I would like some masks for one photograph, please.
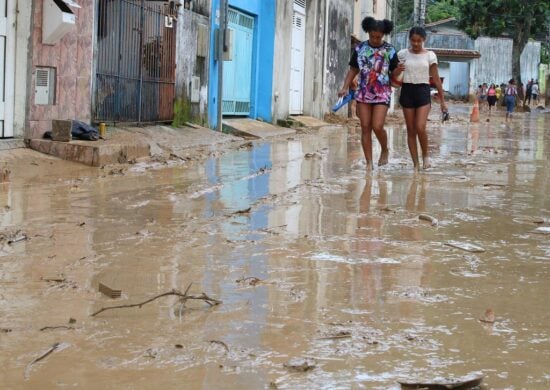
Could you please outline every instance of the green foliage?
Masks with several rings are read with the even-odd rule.
[[[458,0],[458,4],[459,16],[457,21],[458,27],[462,29],[474,39],[482,35],[491,36],[499,36],[506,34],[512,37],[516,36],[527,26],[529,26],[528,36],[532,36],[540,33],[547,29],[548,18],[550,14],[550,2],[546,0]]]
[[[413,20],[414,0],[398,0],[398,6],[396,22],[396,30],[403,30],[412,27],[414,21]]]
[[[175,101],[174,106],[174,118],[172,124],[173,127],[182,127],[185,123],[190,122],[192,118],[191,109],[190,103],[186,100],[180,98]]]
[[[550,64],[550,43],[546,43],[546,44],[541,45],[541,63],[548,64]]]
[[[452,17],[459,17],[459,10],[455,0],[434,0],[429,2],[427,9],[426,22],[430,23],[445,19]]]

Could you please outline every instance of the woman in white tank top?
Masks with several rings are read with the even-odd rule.
[[[424,49],[423,45],[426,38],[426,31],[421,27],[413,27],[409,33],[409,39],[410,47],[402,50],[398,53],[399,64],[396,72],[403,72],[403,83],[399,101],[403,109],[407,130],[407,142],[414,166],[417,171],[420,167],[417,144],[417,138],[420,144],[422,154],[423,170],[430,167],[428,155],[428,137],[426,129],[427,118],[431,107],[430,84],[430,76],[437,89],[441,111],[446,114],[447,108],[444,98],[444,93],[438,71],[437,56],[431,51]]]

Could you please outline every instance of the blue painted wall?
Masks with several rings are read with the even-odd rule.
[[[260,118],[267,122],[272,122],[272,94],[274,46],[275,28],[276,0],[229,0],[229,6],[250,15],[255,18],[252,66],[251,109],[250,118]],[[219,0],[212,0],[210,52],[211,52],[209,68],[208,107],[209,127],[217,128],[217,108],[218,98],[217,94],[218,78],[218,68],[217,63],[214,59],[215,47],[215,31],[218,27],[217,15],[219,15]]]

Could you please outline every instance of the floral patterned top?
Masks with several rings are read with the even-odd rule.
[[[395,48],[390,44],[385,42],[379,47],[371,47],[368,41],[364,41],[356,47],[349,64],[351,67],[358,68],[360,72],[359,84],[355,96],[355,100],[362,103],[380,103],[389,104],[391,99],[390,72],[397,67],[398,61]]]

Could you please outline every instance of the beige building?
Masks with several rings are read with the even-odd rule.
[[[371,16],[377,19],[391,19],[392,14],[391,11],[391,0],[355,0],[354,11],[353,35],[362,41],[366,40],[367,34],[362,30],[361,25],[362,20],[367,16]]]

